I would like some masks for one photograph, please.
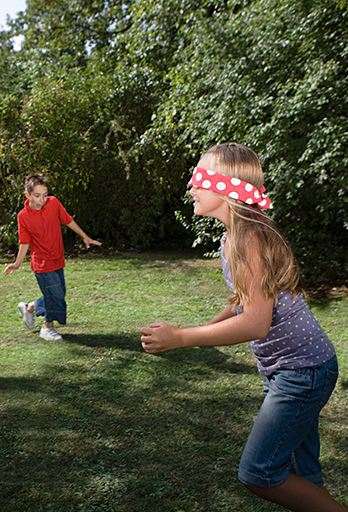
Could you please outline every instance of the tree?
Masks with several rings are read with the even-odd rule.
[[[28,9],[12,26],[11,35],[22,33],[25,37],[23,49],[15,55],[6,44],[2,50],[5,79],[2,83],[1,129],[2,145],[1,161],[3,180],[15,194],[2,228],[8,230],[19,200],[18,186],[28,169],[46,170],[50,175],[54,191],[62,197],[72,210],[92,226],[93,236],[101,236],[117,247],[148,247],[156,244],[196,242],[215,250],[221,225],[192,217],[190,204],[179,202],[185,193],[192,168],[204,150],[214,143],[231,140],[247,144],[260,156],[266,175],[266,187],[275,205],[272,217],[289,238],[305,273],[312,283],[346,269],[348,234],[347,187],[345,177],[347,146],[347,7],[341,0],[296,0],[290,3],[284,0],[159,0],[152,2],[133,0],[125,4],[117,0],[60,0],[56,1],[28,0]],[[175,219],[176,214],[191,231],[186,235]],[[2,191],[0,201],[8,201],[8,193]]]
[[[191,30],[191,42],[178,57],[177,66],[170,70],[171,93],[166,102],[161,105],[157,114],[156,123],[149,134],[163,133],[162,127],[186,156],[217,142],[232,140],[248,144],[261,158],[266,174],[266,186],[275,204],[273,218],[287,234],[304,271],[312,282],[321,280],[324,275],[330,275],[329,266],[336,272],[344,270],[346,263],[348,214],[346,181],[347,129],[347,11],[339,2],[325,1],[302,1],[291,2],[266,0],[253,3],[246,7],[215,12],[213,17]],[[206,224],[193,219],[192,227],[201,238]]]

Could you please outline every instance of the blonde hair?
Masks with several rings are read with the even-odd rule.
[[[266,299],[272,298],[276,302],[279,291],[289,291],[295,295],[302,291],[300,272],[296,260],[288,243],[283,235],[268,216],[256,205],[249,205],[220,194],[218,195],[228,203],[229,209],[230,237],[229,241],[230,247],[229,259],[234,290],[234,295],[230,301],[233,306],[237,306],[251,300],[248,283],[253,279],[252,270],[247,255],[250,250],[251,244],[258,249],[264,269],[261,285],[263,294]],[[260,161],[254,152],[244,145],[233,143],[227,143],[212,146],[204,156],[209,156],[210,169],[242,180],[251,184],[260,189],[264,181],[264,177]]]

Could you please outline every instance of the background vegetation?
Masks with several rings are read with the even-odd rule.
[[[11,276],[1,276],[0,427],[0,509],[5,512],[270,512],[280,511],[281,507],[265,503],[247,491],[237,478],[238,465],[243,449],[262,400],[262,380],[257,372],[256,361],[246,343],[237,346],[183,349],[158,355],[145,354],[140,345],[139,328],[153,321],[164,320],[184,327],[206,323],[226,305],[227,292],[218,260],[203,260],[188,254],[171,254],[167,252],[109,257],[82,257],[68,260],[66,269],[68,313],[68,326],[56,328],[63,334],[64,342],[46,342],[39,337],[41,322],[37,319],[35,331],[30,331],[25,327],[17,307],[19,300],[35,299],[38,288],[28,260]],[[338,354],[340,377],[333,395],[320,416],[321,459],[325,484],[336,499],[348,507],[348,343],[348,301],[346,288],[333,291],[329,301],[311,304],[317,317],[332,339]]]
[[[12,31],[0,33],[0,209],[1,251],[14,251],[16,242],[16,215],[23,202],[23,179],[28,172],[44,170],[50,177],[51,189],[92,236],[102,239],[105,246],[117,248],[182,247],[203,242],[210,250],[215,249],[219,225],[193,218],[190,206],[182,201],[191,170],[201,153],[214,142],[235,141],[247,144],[260,156],[266,173],[266,187],[275,205],[272,217],[288,236],[309,284],[346,278],[348,239],[348,188],[346,176],[348,145],[348,42],[347,5],[345,0],[156,0],[92,0],[27,0],[27,9],[12,25]],[[21,51],[14,51],[10,38],[14,34],[25,36]]]

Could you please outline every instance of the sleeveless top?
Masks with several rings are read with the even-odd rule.
[[[276,371],[282,369],[296,369],[317,366],[330,360],[336,353],[333,345],[310,310],[301,293],[295,297],[288,291],[281,291],[278,295],[278,302],[273,307],[271,327],[266,337],[249,342],[252,351],[257,360],[258,370],[261,375],[270,376]],[[221,239],[221,250],[222,270],[227,285],[233,295],[233,286],[229,262],[224,257],[224,247],[227,233]],[[242,314],[244,309],[238,306],[235,313]]]

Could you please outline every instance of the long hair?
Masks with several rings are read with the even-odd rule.
[[[249,205],[224,195],[219,194],[229,205],[230,240],[230,251],[229,258],[234,294],[230,302],[235,307],[251,300],[248,283],[253,279],[251,266],[247,256],[250,252],[250,246],[255,247],[259,250],[259,255],[263,264],[262,291],[266,299],[272,298],[276,302],[279,291],[289,291],[295,295],[302,291],[300,272],[296,260],[286,239],[273,222],[256,204]],[[243,145],[234,143],[228,143],[212,146],[204,156],[209,156],[211,170],[240,179],[251,184],[260,189],[264,181],[264,176],[259,159],[250,149]]]

